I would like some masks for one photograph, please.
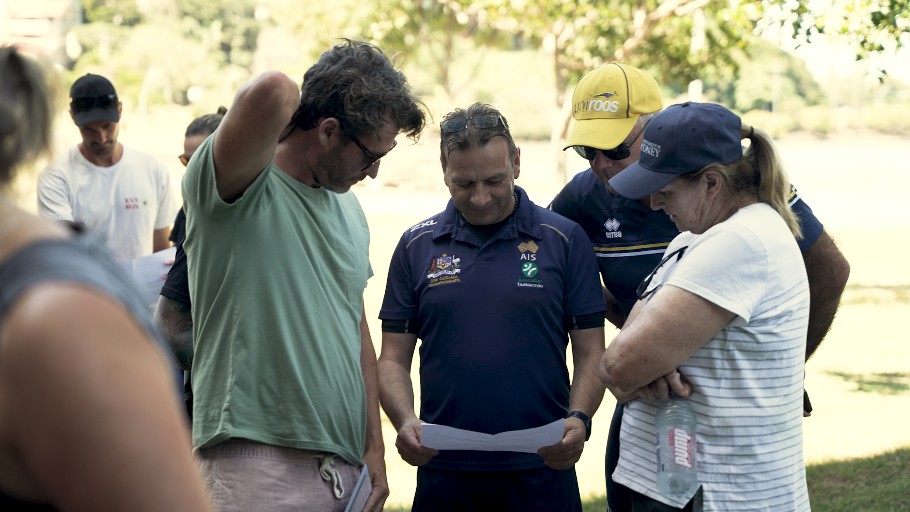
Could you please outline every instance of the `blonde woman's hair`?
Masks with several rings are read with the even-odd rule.
[[[734,194],[754,194],[760,202],[767,203],[778,212],[796,238],[802,239],[802,231],[797,217],[788,204],[791,186],[772,140],[765,132],[744,124],[741,128],[741,137],[749,139],[751,143],[741,158],[730,164],[713,163],[691,175],[691,179],[696,179],[706,172],[714,171],[719,173]]]

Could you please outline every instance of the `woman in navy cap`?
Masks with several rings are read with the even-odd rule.
[[[810,510],[803,455],[802,418],[804,362],[809,309],[809,292],[804,264],[795,239],[801,236],[798,220],[787,205],[789,183],[770,139],[723,106],[690,102],[670,107],[654,118],[645,131],[639,161],[608,181],[619,194],[634,199],[650,196],[652,208],[663,209],[682,232],[672,241],[663,260],[639,285],[637,301],[625,325],[604,354],[602,373],[605,383],[618,400],[627,402],[622,424],[620,458],[613,480],[631,490],[635,506],[655,510],[736,510],[746,506],[770,510]],[[654,437],[656,409],[671,391],[689,400],[696,413],[698,483],[679,496],[664,496],[657,492]],[[743,152],[743,138],[751,142]]]

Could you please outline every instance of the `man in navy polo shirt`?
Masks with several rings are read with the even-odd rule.
[[[636,300],[636,289],[641,281],[660,261],[668,244],[679,232],[663,210],[651,210],[649,199],[635,200],[624,198],[612,192],[606,182],[639,159],[643,132],[651,118],[663,109],[661,92],[655,80],[641,69],[614,62],[599,67],[582,77],[573,94],[573,124],[564,149],[571,147],[590,164],[590,168],[576,175],[553,200],[550,209],[580,224],[592,241],[604,286],[608,321],[620,328]],[[803,254],[809,281],[811,301],[806,359],[814,352],[830,328],[849,274],[849,264],[810,209],[791,186],[789,204],[799,218],[804,237],[797,241]],[[606,457],[606,475],[608,506],[614,512],[630,510],[628,498],[613,485],[611,475],[619,455],[619,430],[623,404],[617,404],[611,424]],[[805,397],[806,415],[812,409]]]
[[[519,149],[511,137],[506,120],[491,106],[478,103],[447,114],[441,124],[441,163],[451,199],[444,211],[406,230],[393,254],[381,313],[383,336],[379,363],[381,404],[399,432],[396,445],[404,461],[419,467],[413,511],[496,510],[581,511],[581,504],[574,467],[590,434],[591,420],[605,392],[598,378],[597,365],[604,348],[604,303],[589,239],[577,224],[532,203],[525,192],[514,184],[520,169]],[[563,440],[534,453],[434,450],[421,445],[421,421],[491,434],[542,426],[565,417]],[[410,368],[418,337],[422,340],[420,351],[421,416],[415,414]],[[566,350],[571,337],[574,369],[571,387],[566,362]]]

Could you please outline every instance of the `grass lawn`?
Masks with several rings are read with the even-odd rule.
[[[814,510],[825,512],[857,511],[872,512],[887,512],[910,511],[910,447],[906,447],[869,457],[834,461],[812,464],[807,467],[807,476],[811,505]],[[598,496],[586,499],[583,504],[583,512],[604,512],[606,508],[606,496]],[[391,506],[384,509],[391,512],[408,512],[409,507]]]

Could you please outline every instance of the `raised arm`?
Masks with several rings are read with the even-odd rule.
[[[299,91],[296,84],[283,73],[271,71],[262,74],[241,88],[216,132],[214,143],[214,159],[218,192],[222,199],[230,202],[239,197],[258,176],[274,155],[279,138],[299,105]]]
[[[810,308],[806,352],[807,360],[816,350],[828,332],[832,324],[850,273],[850,264],[827,233],[823,232],[819,238],[803,256],[806,267],[810,292]]]

